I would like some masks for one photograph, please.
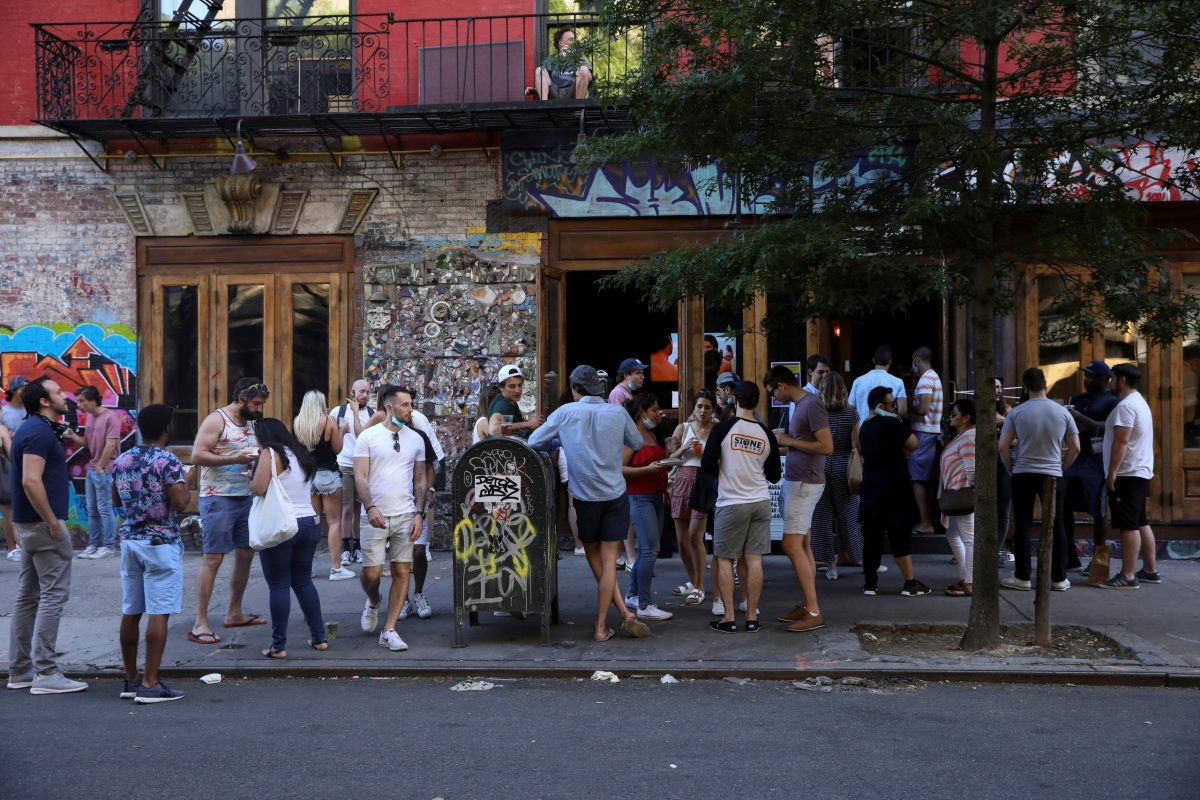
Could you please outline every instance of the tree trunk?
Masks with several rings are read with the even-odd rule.
[[[1042,521],[1039,543],[1036,578],[1035,611],[1035,645],[1039,647],[1049,647],[1051,643],[1050,614],[1051,568],[1054,535],[1056,478],[1047,476],[1043,483],[1043,496],[1041,505]]]

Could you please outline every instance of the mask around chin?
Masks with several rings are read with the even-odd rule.
[[[644,427],[649,430],[655,429],[657,422],[647,417],[646,416],[643,420]]]

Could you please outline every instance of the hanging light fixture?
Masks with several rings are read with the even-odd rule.
[[[241,132],[242,121],[238,120],[236,132],[237,140],[235,146],[235,151],[230,168],[230,175],[248,174],[254,171],[257,166],[256,162],[246,154],[244,144],[241,138],[240,130]]]

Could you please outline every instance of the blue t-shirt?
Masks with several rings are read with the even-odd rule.
[[[168,487],[184,482],[186,478],[182,463],[175,455],[157,446],[138,446],[121,455],[114,464],[114,483],[121,501],[123,517],[120,532],[122,540],[149,540],[154,536],[162,537],[168,544],[179,541],[178,521],[168,498]]]
[[[42,479],[51,509],[59,520],[67,520],[69,504],[69,476],[64,449],[45,417],[38,415],[26,419],[13,437],[12,459],[13,463],[12,475],[13,521],[17,523],[30,524],[43,521],[40,516],[30,503],[22,487],[23,473],[23,456],[27,454],[41,456],[45,461]]]

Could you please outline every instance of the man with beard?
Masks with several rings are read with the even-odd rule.
[[[208,617],[208,607],[218,572],[226,554],[234,552],[234,561],[229,604],[223,627],[230,628],[267,624],[263,616],[243,612],[242,601],[254,553],[249,544],[248,518],[252,502],[249,479],[260,452],[251,422],[261,418],[264,404],[269,395],[269,388],[258,378],[245,377],[236,382],[233,402],[209,414],[200,427],[192,451],[193,463],[201,468],[199,510],[203,529],[202,562],[196,578],[197,594],[196,621],[186,637],[197,644],[216,644],[222,640],[212,630]]]
[[[1105,422],[1120,400],[1109,389],[1109,382],[1112,372],[1104,360],[1095,360],[1081,370],[1085,376],[1085,392],[1072,397],[1067,408],[1079,429],[1080,453],[1073,464],[1064,472],[1062,496],[1059,501],[1063,504],[1063,520],[1067,543],[1067,570],[1083,569],[1075,545],[1075,511],[1082,510],[1089,514],[1093,521],[1093,538],[1095,549],[1105,545],[1106,538],[1103,495],[1105,480],[1102,451]],[[1096,578],[1096,584],[1108,579]]]

